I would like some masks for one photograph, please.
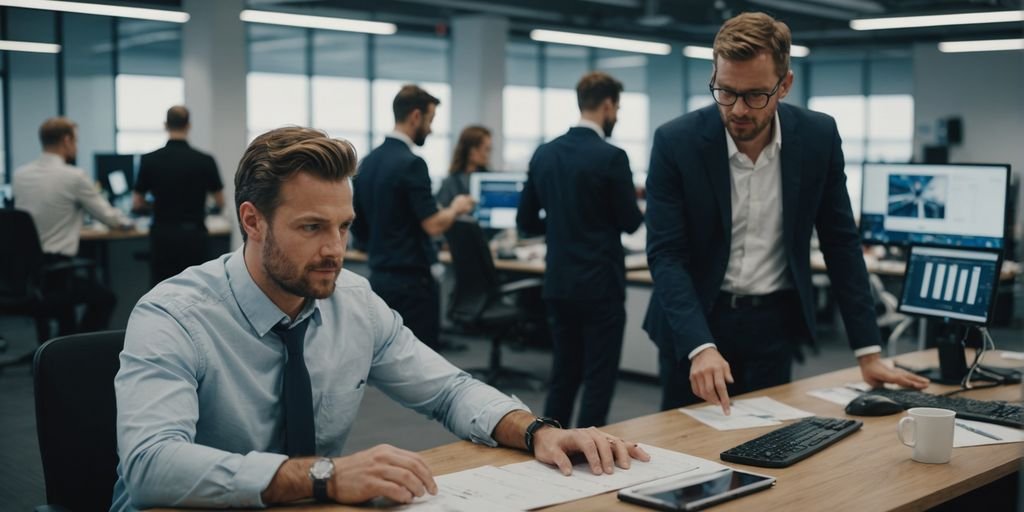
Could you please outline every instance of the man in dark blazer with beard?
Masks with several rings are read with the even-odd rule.
[[[792,360],[802,343],[810,343],[816,330],[809,254],[812,231],[816,228],[832,287],[865,382],[877,386],[886,381],[922,389],[928,380],[887,366],[880,359],[881,342],[860,243],[847,192],[841,141],[834,120],[827,115],[780,103],[792,87],[793,75],[789,68],[790,34],[787,26],[762,13],[744,13],[725,22],[714,40],[714,71],[709,86],[716,103],[668,122],[656,131],[647,184],[647,253],[655,286],[644,327],[659,348],[659,370],[663,391],[663,410],[704,400],[720,405],[729,414],[729,396],[790,382]]]

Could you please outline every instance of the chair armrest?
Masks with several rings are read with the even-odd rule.
[[[34,512],[72,512],[71,510],[62,506],[58,505],[42,505],[34,508]]]
[[[542,286],[543,282],[541,278],[528,278],[530,279],[525,279],[502,284],[499,288],[499,293],[503,295],[514,293],[528,289]]]

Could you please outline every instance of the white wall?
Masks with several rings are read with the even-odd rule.
[[[936,130],[939,119],[956,116],[963,120],[963,142],[950,149],[950,163],[1010,163],[1015,181],[1019,183],[1024,173],[1024,63],[1024,52],[1012,51],[948,54],[940,53],[934,43],[915,45],[913,55],[914,68],[915,130],[914,139],[915,159],[922,160],[922,146],[936,143]],[[1024,237],[1024,190],[1018,192],[1018,207],[1014,231],[1019,247]],[[1021,259],[1021,247],[1018,248],[1016,258]]]

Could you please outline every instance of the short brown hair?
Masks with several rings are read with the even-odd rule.
[[[59,144],[68,136],[74,137],[77,124],[65,117],[55,117],[45,120],[39,129],[39,136],[41,144],[44,148]]]
[[[298,172],[305,172],[326,180],[339,181],[355,175],[357,158],[354,147],[347,140],[330,138],[325,132],[309,128],[293,126],[275,129],[260,135],[250,143],[239,164],[235,177],[235,190],[236,212],[245,201],[252,202],[262,214],[270,220],[280,203],[281,184]],[[242,226],[243,242],[248,238]]]
[[[611,98],[613,102],[617,104],[619,102],[620,94],[623,90],[623,84],[610,75],[606,73],[598,71],[593,71],[586,74],[581,78],[576,87],[578,107],[582,111],[592,110],[598,107],[607,98]]]
[[[407,119],[413,111],[418,110],[425,114],[430,104],[436,105],[440,105],[440,100],[426,92],[424,89],[412,84],[408,84],[403,86],[393,101],[393,109],[395,122],[401,122]]]
[[[791,32],[787,25],[764,13],[756,12],[752,13],[743,13],[728,20],[722,25],[715,38],[713,47],[714,63],[716,67],[718,56],[728,60],[743,61],[755,58],[759,53],[766,51],[770,53],[775,65],[777,76],[784,78],[790,67]]]
[[[453,174],[466,171],[469,153],[472,149],[479,147],[484,142],[485,138],[491,137],[491,131],[486,127],[479,125],[469,125],[460,134],[458,141],[454,150],[449,172]]]
[[[178,105],[172,107],[167,111],[165,125],[168,130],[181,130],[185,128],[189,125],[190,111],[184,106]]]

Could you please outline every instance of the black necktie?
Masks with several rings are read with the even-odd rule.
[[[273,329],[282,338],[288,354],[284,377],[285,441],[285,451],[290,457],[316,455],[314,417],[310,377],[304,361],[304,338],[310,316],[307,318],[290,329],[280,324]]]

